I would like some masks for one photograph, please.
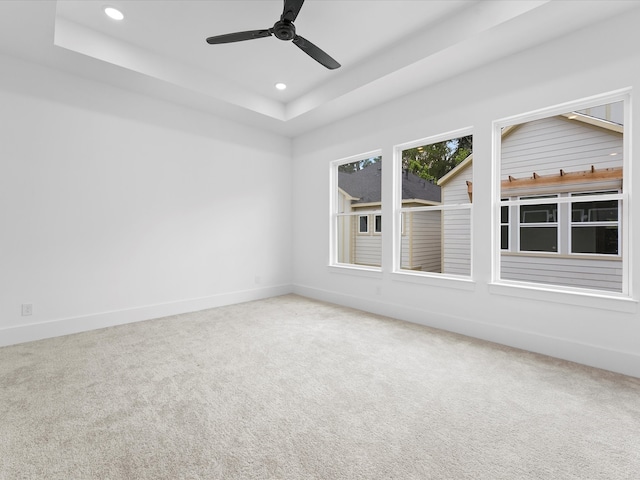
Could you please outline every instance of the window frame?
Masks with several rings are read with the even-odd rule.
[[[453,287],[467,288],[463,284],[473,283],[473,272],[474,268],[473,253],[474,236],[473,219],[473,205],[471,201],[459,204],[449,204],[409,207],[403,207],[402,202],[402,154],[404,150],[451,140],[475,134],[472,126],[463,128],[399,144],[394,145],[392,162],[394,191],[393,200],[393,260],[392,273],[398,280],[425,282],[440,284],[447,283]],[[441,211],[468,210],[470,219],[469,231],[470,229],[469,275],[464,275],[412,270],[402,268],[402,237],[408,235],[405,223],[409,217],[404,214],[435,211]]]
[[[376,235],[381,235],[382,233],[382,215],[380,214],[373,214],[373,234]]]
[[[358,221],[357,222],[358,227],[357,232],[360,235],[369,235],[370,233],[370,224],[369,219],[370,215],[369,214],[365,214],[359,213],[357,217]],[[365,220],[366,230],[362,230],[362,222],[363,218]]]
[[[348,217],[357,218],[363,214],[363,211],[339,212],[339,183],[338,178],[339,166],[378,157],[380,157],[381,169],[383,164],[382,149],[377,149],[331,161],[329,171],[329,250],[328,267],[345,272],[351,271],[355,273],[360,272],[364,274],[369,274],[369,272],[378,273],[382,271],[382,267],[352,263],[339,262],[339,242],[338,237],[340,232],[338,224],[340,218]],[[378,214],[382,215],[382,208],[370,211],[367,211],[367,215],[374,214]],[[359,224],[356,229],[359,231]]]
[[[562,303],[576,304],[573,295],[636,301],[633,298],[631,259],[633,253],[631,248],[632,214],[630,201],[632,189],[631,174],[631,88],[626,88],[612,92],[508,117],[493,121],[491,193],[492,197],[491,234],[492,267],[490,287],[491,292],[515,296],[545,300],[551,295]],[[623,117],[624,132],[622,139],[623,150],[622,183],[622,191],[615,195],[589,197],[589,201],[608,200],[618,199],[618,257],[621,261],[622,273],[622,288],[619,293],[600,289],[593,289],[502,279],[500,275],[502,254],[512,252],[501,249],[501,207],[505,206],[502,200],[506,196],[501,191],[501,161],[502,129],[507,127],[593,107],[609,104],[622,101],[624,110]],[[569,218],[567,222],[569,232],[571,228],[571,205],[576,199],[568,194],[564,197],[560,196],[553,202],[558,204],[558,215],[560,215],[560,204],[568,203]],[[595,256],[603,258],[617,257],[611,254],[570,253],[571,256]],[[510,201],[508,205],[516,205],[527,200]],[[597,190],[615,190],[604,187]],[[525,252],[529,255],[534,255],[538,252]],[[569,233],[568,245],[571,250]],[[509,230],[510,237],[514,230]],[[549,255],[550,251],[542,254]]]
[[[561,232],[561,216],[557,201],[551,202],[537,202],[537,200],[548,199],[558,200],[559,195],[524,195],[517,197],[517,200],[535,200],[535,203],[517,203],[517,210],[517,251],[519,253],[540,253],[557,255],[561,253],[561,243],[562,239]],[[522,235],[523,229],[534,228],[554,228],[556,232],[556,250],[522,250]],[[536,206],[541,205],[554,205],[556,208],[556,217],[554,221],[538,222],[522,222],[523,213],[528,213],[522,211],[522,207],[530,205]],[[512,201],[508,202],[513,205]]]
[[[580,196],[589,200],[579,201],[574,201],[568,204],[570,213],[568,224],[568,249],[570,255],[584,255],[588,256],[612,258],[621,257],[622,253],[621,237],[622,227],[621,221],[622,203],[620,199],[611,197],[614,195],[621,195],[620,189],[615,189],[615,194],[613,190],[602,190],[586,192],[569,192],[568,196],[575,199]],[[598,252],[573,252],[573,228],[594,227],[600,227],[615,226],[617,229],[617,253],[613,254]],[[595,201],[617,201],[617,221],[598,221],[574,222],[573,217],[573,203],[579,203],[594,202],[593,197],[600,198],[605,195],[608,199]]]

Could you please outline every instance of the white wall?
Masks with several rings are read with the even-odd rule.
[[[0,58],[0,346],[28,340],[280,294],[291,290],[291,140],[239,126],[207,115],[7,57]],[[33,303],[33,316],[21,316],[22,303]]]
[[[491,229],[492,133],[491,121],[628,87],[640,90],[639,11],[635,12],[561,39],[484,67],[298,138],[294,142],[294,196],[305,196],[304,205],[294,206],[294,273],[295,291],[305,295],[462,333],[640,377],[640,319],[637,302],[553,292],[547,293],[492,285]],[[473,282],[394,275],[391,271],[393,257],[391,228],[383,230],[383,272],[352,272],[329,267],[329,161],[383,148],[383,223],[390,226],[392,213],[392,175],[389,167],[394,145],[463,128],[474,127]],[[633,299],[640,299],[640,255],[635,251],[631,267]],[[629,131],[634,145],[640,145],[640,122],[635,122]],[[631,231],[636,245],[640,245],[640,221],[634,221]],[[629,173],[635,188],[640,189],[640,168]],[[633,212],[640,212],[640,195],[633,195],[630,206]],[[314,184],[300,181],[309,178],[320,179]]]

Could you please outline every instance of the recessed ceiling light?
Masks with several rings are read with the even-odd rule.
[[[111,18],[115,20],[122,20],[124,17],[123,13],[115,8],[111,7],[106,7],[104,10],[105,14]]]
[[[572,114],[568,116],[568,119],[576,119],[577,117],[577,115],[573,114]]]
[[[281,90],[285,90],[287,87],[287,85],[283,83],[276,83],[275,86],[276,89]]]

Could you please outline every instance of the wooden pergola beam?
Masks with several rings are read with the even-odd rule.
[[[612,180],[622,180],[623,176],[622,167],[596,169],[592,165],[590,170],[574,172],[567,172],[562,169],[560,169],[558,174],[548,175],[540,175],[534,172],[532,176],[528,178],[516,178],[510,175],[507,179],[501,181],[501,187],[503,191],[530,187],[531,188],[546,186],[573,184],[577,184],[585,182]]]

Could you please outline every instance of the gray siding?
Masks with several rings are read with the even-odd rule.
[[[518,178],[530,178],[534,171],[540,175],[558,174],[561,168],[566,172],[576,172],[588,170],[593,166],[598,169],[621,167],[623,163],[621,134],[567,119],[563,117],[551,117],[523,124],[506,137],[502,144],[501,171],[501,179],[507,179],[509,175]],[[503,253],[501,257],[501,278],[514,280],[620,292],[622,288],[622,274],[621,263],[619,259],[557,257],[529,256],[521,254],[513,255]],[[615,156],[609,154],[617,152]]]
[[[401,262],[402,268],[438,273],[441,272],[441,211],[432,211],[430,212],[411,212],[406,214],[405,233],[402,238],[402,255]]]
[[[609,260],[574,258],[552,258],[548,257],[502,254],[501,259],[501,278],[505,279],[592,289],[596,289],[617,292],[622,292],[622,262],[618,260]]]
[[[442,272],[446,274],[464,275],[468,277],[471,273],[471,210],[459,210],[443,211],[442,219],[443,241]],[[445,205],[470,203],[466,181],[472,181],[474,167],[470,164],[443,186],[442,193],[443,201]]]
[[[411,255],[412,239],[410,234],[411,218],[412,213],[402,213],[402,225],[401,246],[401,269],[412,269],[414,268]]]
[[[463,210],[443,211],[443,218],[444,239],[443,244],[443,264],[442,271],[446,274],[464,275],[468,276],[471,275],[471,211],[468,209]]]
[[[582,171],[587,170],[593,165],[597,169],[617,167],[622,166],[622,135],[560,117],[551,117],[526,123],[520,126],[505,138],[502,144],[501,165],[501,180],[505,180],[510,175],[516,178],[530,178],[534,172],[540,175],[557,174],[561,168],[566,172]],[[618,156],[610,156],[611,152],[619,152]]]
[[[340,263],[353,263],[353,256],[354,217],[338,217],[337,222],[337,261]],[[346,199],[342,193],[338,193],[338,212],[342,213],[346,213],[351,211],[350,201]]]
[[[355,234],[355,263],[360,265],[379,266],[381,265],[381,234],[372,235],[374,234]]]

